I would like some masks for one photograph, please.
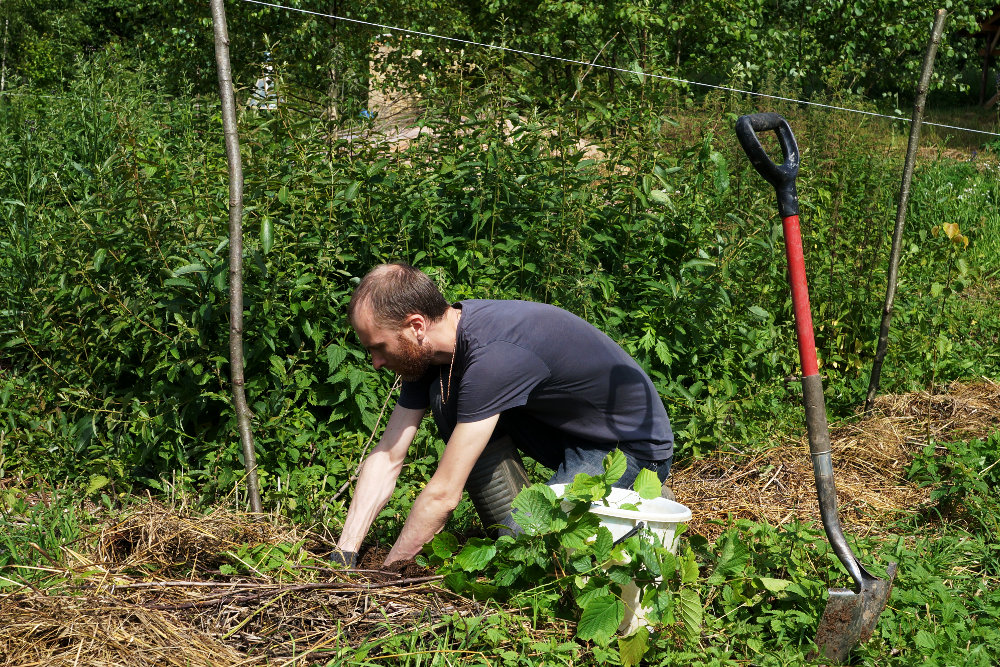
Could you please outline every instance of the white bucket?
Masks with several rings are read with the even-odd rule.
[[[642,522],[645,529],[659,536],[662,545],[672,553],[676,553],[676,533],[678,525],[691,520],[692,514],[689,508],[672,500],[664,498],[644,499],[633,490],[612,488],[605,505],[602,501],[592,503],[590,512],[598,516],[601,524],[609,530],[614,540],[622,538]],[[642,589],[632,582],[622,587],[621,598],[625,607],[625,616],[617,632],[623,636],[631,635],[638,627],[647,625],[646,614],[649,609],[641,606]],[[549,486],[558,497],[564,494],[566,484],[554,484]],[[636,506],[635,510],[623,508],[624,503]],[[567,510],[572,506],[564,501],[563,510]]]
[[[634,491],[626,489],[612,488],[610,494],[606,499],[607,505],[599,501],[591,505],[590,512],[600,517],[601,524],[609,529],[614,540],[620,539],[641,522],[645,524],[645,528],[659,536],[663,547],[676,554],[676,532],[678,525],[691,520],[692,516],[690,509],[680,503],[664,498],[643,499]],[[559,496],[563,495],[566,484],[554,484],[549,487]],[[636,510],[621,508],[625,504],[635,505]],[[564,509],[569,509],[571,505],[564,502]]]

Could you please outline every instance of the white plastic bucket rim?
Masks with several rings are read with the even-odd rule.
[[[607,504],[601,501],[592,503],[590,511],[596,515],[639,521],[662,523],[683,523],[691,520],[692,516],[691,510],[685,506],[675,501],[660,497],[651,499],[643,499],[637,492],[628,489],[612,488],[609,496],[605,499]],[[564,495],[566,484],[554,484],[549,487],[560,497]],[[622,504],[631,504],[635,506],[636,510],[621,508]]]

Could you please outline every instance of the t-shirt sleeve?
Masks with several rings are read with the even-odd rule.
[[[503,341],[495,341],[479,349],[466,365],[462,378],[458,410],[458,422],[474,422],[525,404],[531,391],[549,376],[549,369],[536,354],[515,344]]]
[[[408,382],[404,381],[401,386],[400,394],[396,404],[400,407],[408,409],[427,409],[429,406],[429,384],[433,376],[429,373],[419,380],[412,382]]]

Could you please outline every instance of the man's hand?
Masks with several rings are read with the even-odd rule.
[[[499,419],[499,414],[478,421],[457,423],[434,474],[415,501],[401,533],[385,561],[386,566],[396,561],[413,558],[444,526],[449,516],[461,499],[465,484],[473,467],[486,446]]]
[[[356,565],[357,554],[356,552],[348,551],[342,551],[338,549],[334,549],[328,556],[329,561],[332,563],[341,565],[348,568],[352,568]]]
[[[424,410],[408,409],[397,406],[393,411],[380,442],[361,466],[352,501],[338,543],[338,548],[344,551],[358,551],[370,526],[391,496],[410,445],[424,415]]]

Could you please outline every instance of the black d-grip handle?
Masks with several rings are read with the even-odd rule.
[[[790,127],[785,119],[778,114],[769,112],[742,116],[736,121],[736,133],[742,147],[756,171],[768,181],[776,190],[779,213],[783,219],[799,213],[795,180],[799,169],[800,157],[797,144]],[[783,153],[783,163],[777,166],[767,155],[757,136],[757,132],[774,131],[777,137]]]

